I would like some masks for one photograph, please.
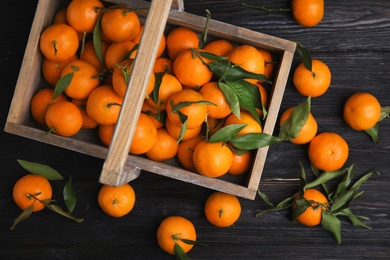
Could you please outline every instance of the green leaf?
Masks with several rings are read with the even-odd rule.
[[[240,107],[245,109],[248,110],[258,123],[260,123],[260,119],[258,114],[256,108],[261,108],[261,103],[259,90],[257,87],[250,83],[245,81],[246,80],[239,80],[241,81],[225,82],[227,86],[231,87],[231,89],[235,92],[237,97],[239,101]]]
[[[207,36],[208,32],[209,24],[211,17],[211,13],[208,9],[204,10],[206,11],[207,18],[206,19],[206,24],[204,30],[202,34],[199,38],[199,42],[198,47],[200,49],[204,48],[207,42]]]
[[[293,110],[290,117],[284,122],[283,123],[280,128],[279,138],[284,140],[288,140],[289,141],[297,137],[301,131],[302,128],[306,123],[310,113],[311,105],[311,97],[309,96],[305,101],[301,103],[293,109]]]
[[[351,188],[352,189],[359,189],[361,185],[371,177],[373,173],[377,173],[379,176],[379,172],[375,171],[371,171],[362,176],[359,180],[355,182]]]
[[[70,176],[68,181],[66,183],[63,190],[63,196],[65,205],[69,212],[72,212],[74,209],[76,205],[77,201],[77,197],[75,189],[72,183],[72,177]]]
[[[225,126],[212,135],[209,141],[209,142],[213,143],[220,142],[225,142],[236,136],[242,129],[246,127],[247,124],[234,124],[226,126]]]
[[[313,188],[314,187],[318,185],[321,185],[344,174],[348,169],[349,168],[346,168],[338,170],[331,172],[322,172],[317,178],[310,182],[309,182],[305,185],[305,189]]]
[[[68,87],[72,80],[74,75],[74,72],[72,72],[70,73],[65,75],[59,79],[55,87],[54,91],[53,100],[55,99]]]
[[[299,198],[294,200],[295,205],[296,206],[292,207],[292,216],[291,214],[292,220],[294,220],[303,213],[305,212],[308,207],[311,207],[311,203],[307,200],[303,198]]]
[[[180,239],[183,243],[191,245],[201,245],[205,246],[205,244],[200,243],[196,241],[187,239]]]
[[[199,51],[196,53],[203,57],[210,60],[219,61],[225,60],[228,58],[224,56],[219,56],[215,54],[208,52],[203,51]]]
[[[303,164],[300,162],[299,161],[300,167],[300,177],[299,175],[300,180],[299,197],[302,198],[304,194],[305,189],[307,182],[306,177],[306,173],[304,169]]]
[[[330,207],[330,211],[333,213],[336,213],[348,207],[350,203],[356,195],[357,189],[350,189],[343,193],[338,196],[339,197],[334,198],[333,202]]]
[[[44,207],[60,215],[70,219],[78,223],[81,223],[85,220],[81,218],[76,218],[72,216],[69,212],[64,211],[63,209],[58,206],[54,204],[48,204]]]
[[[102,64],[104,64],[103,52],[102,49],[101,30],[101,19],[105,9],[100,13],[100,14],[95,25],[93,32],[93,43],[96,55],[101,63]]]
[[[159,91],[163,77],[165,74],[165,72],[160,72],[155,74],[155,84],[153,90],[151,94],[151,97],[155,104],[156,104],[158,108],[160,104],[158,104],[159,98]]]
[[[258,189],[258,194],[263,201],[270,206],[274,208],[275,207],[272,202],[271,202],[266,194],[260,191],[260,189]]]
[[[268,146],[281,141],[280,139],[271,135],[264,133],[247,133],[249,134],[245,134],[237,136],[231,139],[230,138],[230,143],[235,147],[238,149],[245,150],[251,150],[260,148]]]
[[[319,169],[315,167],[311,164],[311,171],[313,175],[317,178],[318,178],[318,177],[321,173]],[[327,184],[326,183],[322,183],[321,185],[323,188],[325,192],[329,197],[330,194],[330,190]]]
[[[374,142],[374,143],[378,143],[379,141],[379,124],[377,123],[376,125],[369,129],[365,130],[364,131],[371,137]]]
[[[140,44],[135,44],[132,49],[129,50],[122,59],[122,61],[127,59],[131,59],[130,58],[133,53],[134,52],[138,49],[139,45]]]
[[[259,217],[267,213],[277,211],[286,209],[292,206],[294,196],[292,197],[287,198],[282,201],[278,203],[276,207],[273,204],[266,195],[266,194],[262,192],[258,189],[258,193],[261,198],[264,202],[270,206],[270,208],[266,210],[264,210],[256,214],[256,217]]]
[[[28,219],[31,215],[33,211],[33,205],[32,205],[27,208],[14,220],[13,224],[10,228],[10,230],[13,230],[16,226],[18,224],[22,221]]]
[[[26,170],[33,174],[41,175],[49,180],[62,180],[63,178],[61,174],[57,171],[51,167],[43,164],[31,162],[23,160],[17,159],[18,163]]]
[[[181,127],[180,131],[179,136],[176,142],[179,143],[182,139],[184,136],[187,129],[187,125],[188,121],[189,120],[185,119],[182,126]],[[179,113],[181,114],[180,111]]]
[[[224,60],[217,60],[213,62],[207,64],[207,65],[211,71],[215,73],[218,77],[225,80],[226,81],[230,82],[239,80],[250,79],[255,79],[262,80],[267,83],[272,84],[263,74],[258,74],[246,71],[243,68],[228,61],[223,59]]]
[[[382,106],[381,109],[381,115],[379,121],[384,120],[382,119],[389,118],[390,116],[390,106]]]
[[[369,220],[369,218],[362,216],[358,216],[354,214],[353,213],[349,208],[346,208],[339,212],[339,215],[345,216],[349,218],[349,219],[353,225],[353,226],[357,226],[362,227],[368,229],[372,229],[371,227],[363,223],[360,219]]]
[[[295,41],[297,45],[296,51],[300,56],[304,65],[307,70],[312,71],[312,58],[310,53],[302,44],[297,41]]]
[[[331,214],[324,210],[322,212],[322,219],[321,223],[323,228],[331,232],[334,236],[338,244],[341,244],[341,223],[339,219]]]
[[[347,170],[345,175],[343,179],[338,185],[336,191],[332,194],[332,198],[336,198],[337,197],[347,189],[351,182],[353,178],[354,174],[354,165],[351,165]]]
[[[174,248],[174,254],[175,252],[176,259],[181,260],[190,260],[192,259],[188,257],[182,247],[177,243],[175,243]]]
[[[219,82],[218,86],[224,95],[228,104],[229,104],[230,109],[234,115],[238,118],[240,118],[240,104],[238,96],[234,89],[232,88],[228,85],[222,82]]]

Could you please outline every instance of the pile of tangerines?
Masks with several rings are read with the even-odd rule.
[[[262,132],[262,121],[265,117],[268,100],[267,87],[272,79],[275,59],[269,51],[248,45],[236,45],[222,38],[207,42],[194,31],[184,27],[175,27],[161,38],[152,74],[144,97],[144,101],[129,153],[145,156],[156,161],[165,161],[176,157],[184,168],[212,178],[227,174],[238,175],[247,172],[253,160],[251,150],[231,141],[236,137]],[[135,9],[124,6],[105,6],[99,0],[73,0],[55,15],[53,23],[41,33],[40,48],[43,55],[42,72],[45,79],[52,87],[40,89],[31,100],[31,114],[38,123],[47,127],[51,133],[63,136],[73,136],[83,128],[96,130],[101,141],[106,147],[110,144],[132,70],[133,61],[137,54],[137,47],[141,40],[143,28]],[[287,140],[297,144],[309,144],[308,152],[309,160],[315,168],[328,172],[336,171],[344,165],[348,157],[348,144],[340,134],[329,132],[317,134],[318,125],[310,110],[310,100],[327,92],[331,82],[331,72],[325,63],[315,59],[299,65],[294,72],[293,82],[298,92],[307,97],[306,101],[283,112],[280,119],[280,135],[269,139],[269,144]],[[157,232],[157,237],[160,247],[170,254],[185,255],[197,242],[195,229],[190,221],[180,216],[172,216],[162,222]],[[344,114],[345,121],[354,129],[370,132],[385,115],[377,99],[369,93],[356,93],[345,103]],[[205,203],[205,216],[215,226],[230,226],[239,218],[241,211],[240,203],[235,196],[215,191]],[[104,212],[115,217],[120,217],[130,212],[135,204],[135,194],[130,184],[119,187],[103,186],[98,196],[98,202]],[[306,225],[319,225],[322,206],[327,203],[327,199],[319,192],[308,189],[302,194],[296,195],[295,200],[304,198],[308,201],[320,204],[321,207],[309,207],[295,219]],[[308,26],[313,26],[321,20],[323,15],[323,1],[316,23]],[[299,20],[300,14],[294,4],[294,19]],[[313,211],[317,216],[314,222],[307,223],[306,219],[312,219]],[[29,199],[29,207],[38,201]]]

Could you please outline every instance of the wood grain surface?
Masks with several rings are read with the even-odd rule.
[[[101,211],[97,203],[97,194],[101,185],[98,180],[103,164],[102,160],[0,131],[0,259],[175,259],[158,248],[156,237],[156,230],[161,220],[170,215],[181,215],[191,220],[197,229],[198,241],[208,246],[195,246],[188,255],[194,259],[388,259],[390,255],[390,161],[390,119],[386,119],[379,124],[379,143],[375,145],[366,134],[350,129],[342,119],[342,108],[347,97],[358,91],[367,91],[377,96],[383,106],[390,106],[390,2],[386,0],[326,1],[324,20],[314,28],[305,28],[296,24],[289,13],[269,13],[241,6],[243,2],[271,7],[289,7],[289,0],[240,1],[202,0],[185,0],[185,11],[204,17],[206,8],[211,11],[213,19],[290,40],[297,40],[309,49],[314,57],[322,60],[329,65],[332,72],[332,85],[326,94],[312,101],[312,111],[319,125],[319,132],[334,131],[343,135],[350,147],[350,155],[346,165],[356,164],[355,176],[360,176],[371,170],[377,170],[381,175],[374,175],[360,188],[365,191],[364,195],[351,204],[351,209],[357,214],[367,216],[371,219],[365,222],[372,230],[354,227],[346,219],[342,219],[342,244],[338,245],[330,233],[320,227],[308,228],[290,221],[288,211],[275,212],[256,218],[255,214],[268,207],[258,196],[254,201],[241,198],[242,215],[233,227],[217,228],[208,223],[203,212],[204,201],[212,190],[142,171],[140,177],[131,182],[138,198],[131,214],[119,219],[111,218]],[[12,199],[12,188],[17,179],[26,173],[17,162],[17,158],[47,164],[58,170],[66,178],[72,176],[78,200],[74,215],[86,219],[82,224],[77,224],[46,210],[32,215],[29,219],[18,225],[13,231],[9,230],[14,218],[21,212]],[[0,129],[4,127],[27,41],[36,6],[38,0],[1,0],[0,5]],[[275,203],[295,193],[299,185],[299,161],[309,173],[309,163],[307,159],[307,145],[298,146],[288,143],[280,143],[270,147],[260,185],[261,190]],[[293,87],[291,72],[282,104],[282,109],[299,104],[303,99]],[[53,182],[54,196],[62,206],[61,194],[63,182]],[[294,59],[293,70],[300,60],[298,56]]]

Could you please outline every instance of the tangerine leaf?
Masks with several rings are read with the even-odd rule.
[[[305,212],[308,207],[311,207],[311,203],[307,200],[303,198],[299,198],[301,199],[295,199],[294,202],[295,207],[292,207],[292,213],[291,217],[293,221],[294,220],[303,213]]]
[[[306,183],[305,188],[306,189],[312,188],[318,185],[320,185],[325,183],[328,181],[338,177],[342,175],[349,170],[347,169],[349,168],[345,168],[343,169],[342,169],[330,172],[322,172],[317,178],[310,182]]]
[[[382,106],[381,109],[381,115],[379,121],[380,121],[386,118],[390,117],[390,106]]]
[[[104,64],[103,52],[102,49],[101,30],[101,19],[105,9],[99,15],[93,31],[93,43],[96,55],[101,63],[102,64]]]
[[[341,223],[339,219],[333,215],[328,212],[324,210],[322,212],[322,219],[321,224],[323,228],[331,232],[334,236],[338,244],[341,244]]]
[[[65,211],[60,207],[58,205],[52,204],[47,204],[49,205],[45,205],[45,208],[49,209],[54,212],[60,215],[70,219],[78,223],[82,223],[84,220],[85,219],[79,218],[75,218],[75,217],[71,215],[71,213]]]
[[[235,92],[237,97],[239,101],[240,107],[245,109],[249,111],[256,120],[259,124],[260,123],[260,119],[256,109],[256,107],[260,108],[261,106],[260,96],[258,88],[252,84],[247,82],[243,80],[240,81],[227,82],[225,82],[227,86],[228,86]]]
[[[205,244],[200,243],[194,240],[186,239],[180,239],[183,243],[191,245],[202,245],[204,246]]]
[[[63,190],[63,196],[65,205],[69,212],[72,212],[74,209],[76,205],[77,201],[77,197],[75,189],[72,183],[72,177],[70,176],[68,181],[66,183]]]
[[[232,124],[223,127],[213,134],[209,140],[209,142],[213,143],[220,142],[225,142],[236,136],[241,130],[247,126],[247,124]]]
[[[353,213],[350,209],[351,208],[345,208],[347,209],[343,209],[340,213],[339,211],[339,215],[343,216],[348,217],[351,222],[353,225],[354,226],[359,226],[368,229],[372,229],[371,227],[363,223],[360,219],[369,220],[371,220],[367,217],[363,216],[358,216],[354,214]]]
[[[53,100],[57,98],[69,85],[71,82],[73,78],[74,72],[70,72],[72,73],[67,74],[60,78],[55,86],[53,98]]]
[[[62,180],[63,178],[61,174],[50,166],[42,164],[18,159],[18,162],[24,169],[33,174],[41,175],[49,180]]]
[[[237,95],[235,91],[228,85],[220,81],[218,85],[219,87],[223,93],[226,100],[229,105],[230,109],[234,115],[238,118],[240,118],[240,103]]]
[[[207,59],[216,61],[220,60],[223,61],[221,60],[226,60],[227,58],[228,57],[221,56],[208,52],[202,51],[197,52],[199,55]]]
[[[373,173],[377,173],[379,176],[379,172],[375,171],[371,171],[362,176],[359,180],[355,182],[351,188],[351,189],[355,189],[355,188],[359,189],[361,185],[371,177]]]
[[[153,90],[151,95],[152,97],[152,99],[157,106],[160,104],[158,104],[159,96],[159,90],[161,85],[162,79],[165,74],[164,72],[160,72],[155,74],[155,82]]]
[[[247,133],[249,134],[245,134],[234,137],[230,139],[230,143],[235,147],[242,150],[251,150],[260,148],[268,146],[281,141],[280,139],[271,135],[264,133]]]
[[[12,227],[11,225],[10,230],[13,230],[16,226],[18,224],[22,221],[28,219],[31,215],[33,211],[33,205],[31,205],[25,209],[14,221]]]
[[[349,189],[341,194],[335,198],[334,198],[332,203],[330,207],[330,211],[333,213],[336,213],[348,207],[351,201],[358,195],[360,195],[361,194],[357,193],[357,189]]]
[[[297,41],[295,41],[297,45],[296,51],[300,56],[304,65],[307,70],[312,71],[312,57],[310,53],[307,48],[305,48],[302,44]]]
[[[258,189],[258,194],[263,201],[267,204],[273,208],[275,208],[274,204],[271,202],[266,194],[260,191],[260,189]]]
[[[371,137],[374,142],[374,143],[378,143],[379,141],[379,125],[378,122],[375,126],[369,129],[365,130],[366,133]]]
[[[206,22],[204,30],[202,34],[199,38],[199,42],[198,47],[200,49],[204,48],[207,42],[207,36],[209,27],[209,23],[211,18],[211,13],[207,8],[206,11],[206,16],[207,14]]]
[[[186,254],[182,247],[177,243],[175,241],[174,250],[174,254],[175,252],[176,259],[181,260],[191,260]]]
[[[187,129],[187,122],[188,124],[187,116],[183,123],[182,127],[181,127],[178,139],[176,142],[179,143],[182,139],[184,136]],[[179,114],[181,114],[180,111]]]
[[[334,198],[338,196],[346,190],[350,184],[353,178],[354,174],[354,165],[352,164],[348,169],[343,179],[338,185],[336,190],[332,195],[333,199]]]
[[[226,81],[234,81],[248,79],[254,79],[261,80],[267,83],[272,84],[263,74],[258,74],[250,72],[247,71],[238,65],[235,65],[235,64],[224,59],[220,59],[213,62],[207,64],[207,65],[211,71],[215,73],[218,77],[225,80]]]
[[[130,59],[131,55],[138,49],[139,44],[135,44],[125,55],[122,59],[122,61],[128,59]]]
[[[310,111],[311,107],[311,100],[310,95],[305,101],[301,103],[293,109],[293,110],[290,117],[285,121],[283,123],[280,128],[279,137],[281,139],[289,141],[297,137],[299,134],[302,128],[306,123],[309,116]]]
[[[321,173],[319,169],[315,167],[311,164],[311,170],[312,174],[316,177],[314,178],[318,178],[318,177]],[[322,183],[321,185],[323,188],[325,192],[328,196],[331,194],[330,190],[327,184],[326,183]]]

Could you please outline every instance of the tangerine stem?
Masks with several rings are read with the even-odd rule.
[[[243,6],[249,7],[251,8],[263,10],[269,12],[290,12],[291,10],[292,9],[286,8],[268,8],[264,6],[248,5],[250,4],[243,3]]]

